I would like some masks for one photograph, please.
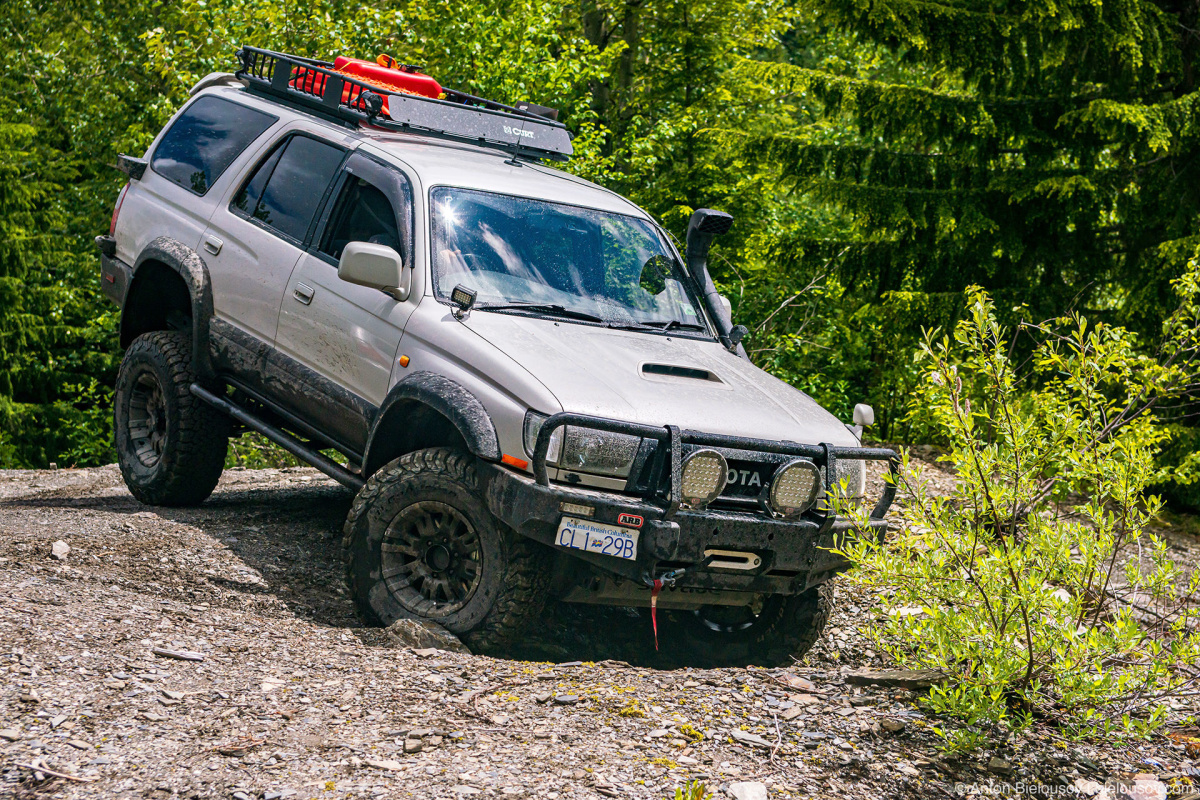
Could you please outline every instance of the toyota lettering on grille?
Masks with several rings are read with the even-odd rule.
[[[721,494],[726,496],[747,497],[757,497],[762,491],[764,486],[768,485],[776,465],[759,463],[734,461],[730,460],[725,490]]]

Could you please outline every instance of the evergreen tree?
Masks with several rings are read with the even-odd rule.
[[[902,370],[916,326],[952,322],[963,287],[978,283],[1009,307],[1027,303],[1031,317],[1042,320],[1071,307],[1110,317],[1150,334],[1171,306],[1170,283],[1197,246],[1200,185],[1196,117],[1197,5],[1145,0],[1076,0],[1055,4],[962,0],[933,4],[905,0],[814,0],[813,17],[857,43],[892,55],[895,60],[822,63],[795,50],[787,60],[745,63],[744,71],[775,86],[788,102],[820,105],[825,128],[800,124],[747,141],[746,151],[778,166],[792,187],[815,204],[829,204],[846,222],[833,237],[826,230],[798,229],[778,248],[800,282],[833,262],[838,290],[878,307],[893,330],[881,330],[862,363],[889,363]],[[878,367],[855,380],[876,380],[875,395],[885,392]]]

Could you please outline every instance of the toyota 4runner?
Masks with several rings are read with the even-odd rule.
[[[852,525],[825,502],[834,483],[865,501],[865,460],[894,461],[893,451],[860,446],[861,424],[871,424],[869,407],[858,407],[854,426],[843,424],[810,398],[752,365],[706,268],[709,244],[733,224],[728,214],[698,209],[688,225],[684,255],[646,212],[612,192],[544,165],[571,155],[571,138],[553,110],[530,104],[511,107],[447,89],[434,99],[368,81],[328,63],[245,47],[239,73],[207,76],[142,157],[120,156],[117,164],[130,178],[117,200],[109,235],[99,237],[102,287],[121,308],[120,341],[125,350],[114,395],[115,439],[123,478],[136,499],[156,505],[200,504],[218,483],[231,434],[255,430],[357,493],[343,530],[347,580],[356,608],[372,624],[417,617],[439,623],[479,650],[505,649],[538,617],[547,598],[664,611],[657,633],[680,659],[696,664],[784,664],[813,645],[830,611],[830,579],[850,565],[829,549]],[[895,489],[885,480],[864,533],[879,536]]]

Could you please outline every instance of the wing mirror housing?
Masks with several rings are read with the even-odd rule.
[[[853,410],[853,423],[864,427],[868,427],[874,424],[875,416],[872,406],[864,403],[858,403]]]
[[[852,418],[852,424],[847,424],[847,428],[861,441],[864,428],[869,427],[875,423],[875,416],[873,408],[869,404],[859,403],[854,408]]]
[[[411,290],[412,268],[406,268],[400,255],[396,250],[386,245],[363,242],[351,242],[345,246],[338,264],[338,275],[340,279],[355,284],[380,289],[398,301],[407,301]]]
[[[731,302],[727,296],[719,294],[717,297],[720,307],[724,312],[727,318],[732,319],[732,306]]]

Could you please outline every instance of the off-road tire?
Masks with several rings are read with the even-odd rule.
[[[834,585],[831,581],[797,596],[773,596],[765,598],[760,612],[747,627],[739,630],[716,630],[704,621],[705,609],[696,612],[681,610],[659,611],[658,638],[660,659],[675,665],[707,668],[757,666],[769,667],[788,666],[808,652],[821,636],[833,608]]]
[[[126,351],[119,370],[114,395],[114,435],[119,467],[129,491],[142,503],[159,506],[188,506],[202,503],[213,491],[223,470],[230,430],[230,420],[192,394],[189,387],[197,380],[192,367],[191,335],[180,331],[157,331],[138,336]],[[149,415],[147,396],[151,396],[158,413]],[[156,429],[152,447],[145,433],[151,428]]]
[[[430,619],[455,634],[475,652],[502,652],[516,643],[544,608],[549,574],[545,547],[520,536],[499,522],[488,510],[482,498],[474,457],[453,449],[435,448],[408,453],[378,469],[356,496],[345,523],[343,543],[348,588],[360,617],[368,624],[387,626],[402,618]],[[459,603],[436,603],[422,596],[409,579],[396,572],[385,576],[384,542],[395,543],[406,518],[424,508],[440,508],[448,505],[472,527],[479,556],[476,581]]]

